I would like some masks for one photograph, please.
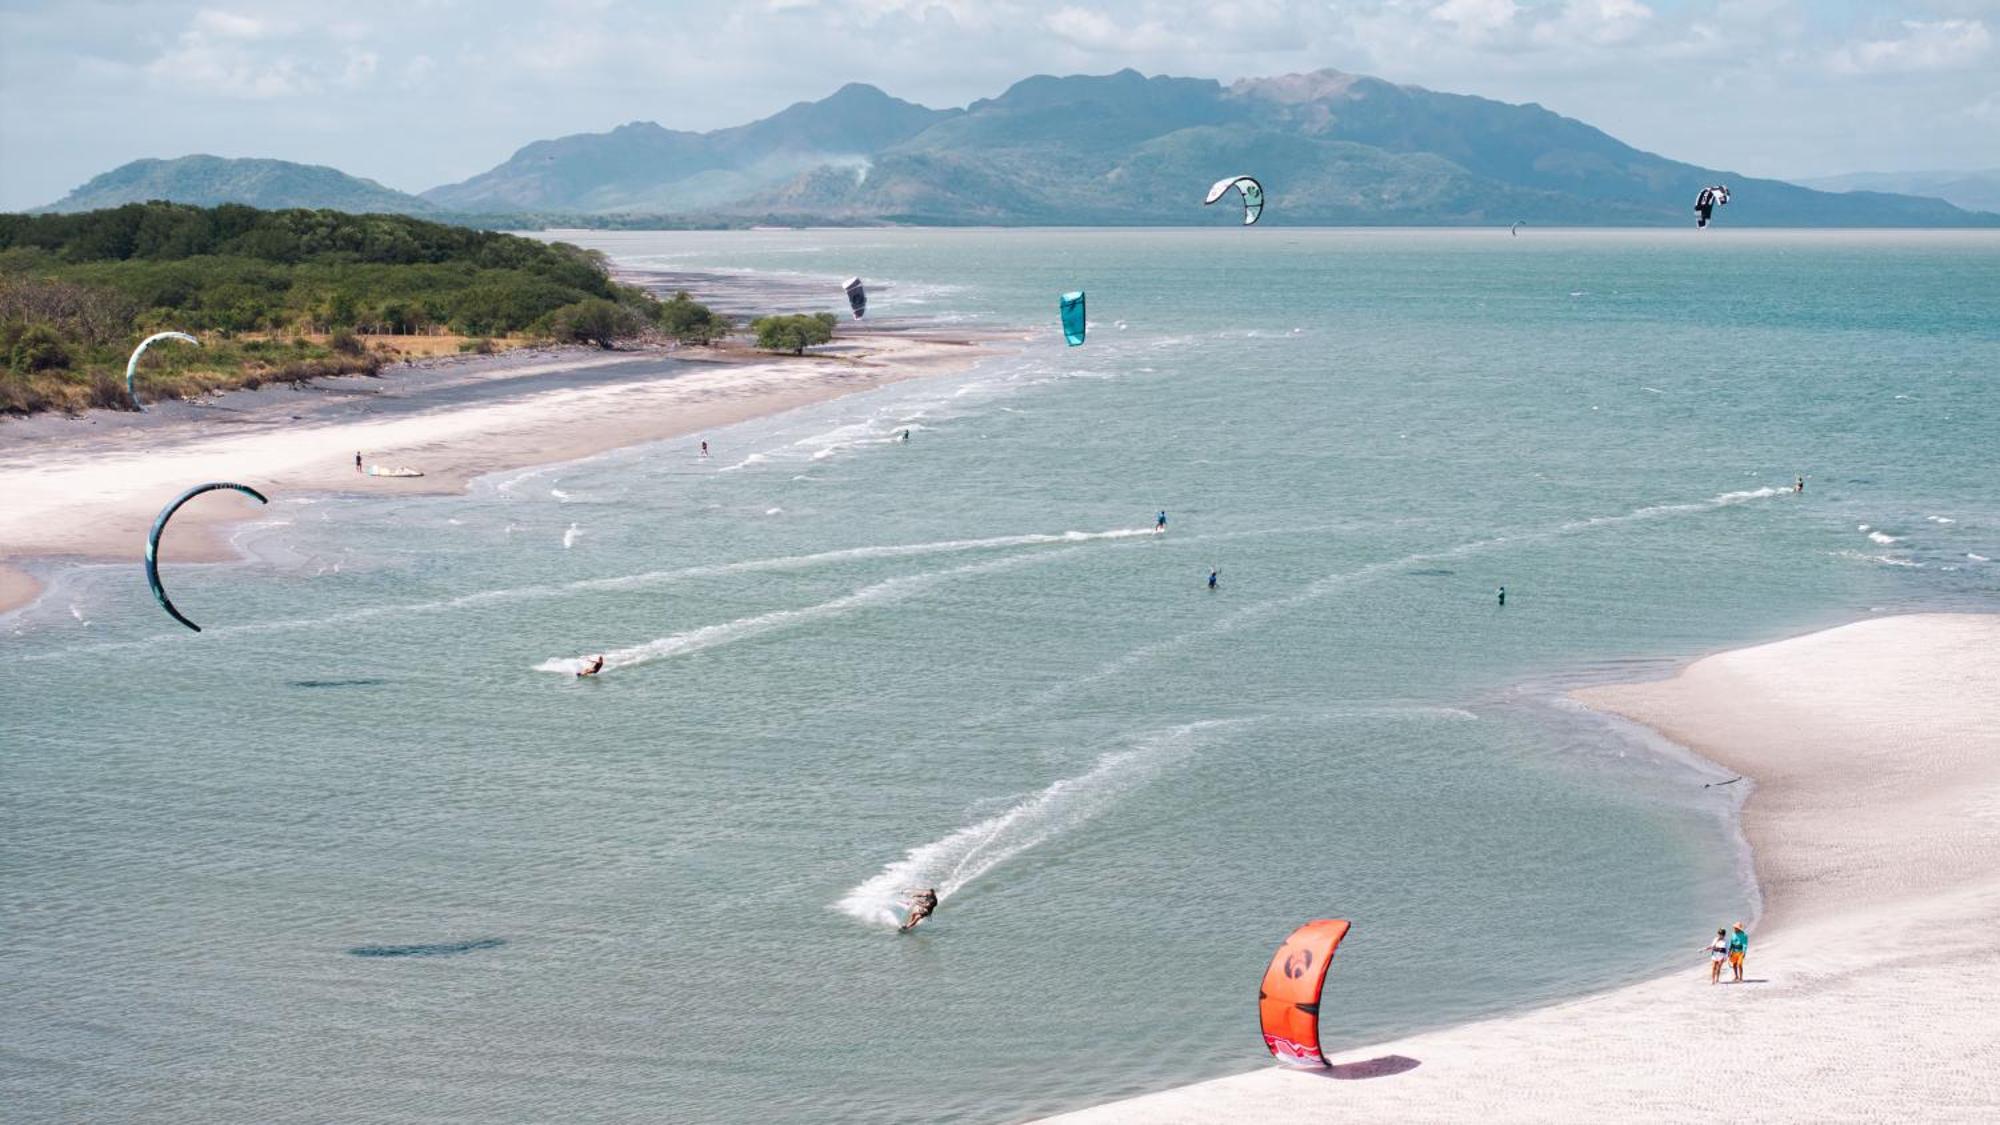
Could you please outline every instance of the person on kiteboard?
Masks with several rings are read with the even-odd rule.
[[[605,667],[605,657],[601,654],[592,658],[586,666],[577,672],[578,677],[595,676]]]
[[[1165,532],[1167,524],[1167,513],[1162,509],[1156,516],[1155,532]]]
[[[936,909],[939,899],[935,888],[930,888],[915,893],[906,902],[910,909],[907,919],[899,928],[899,932],[908,932],[913,929]]]
[[[1207,580],[1208,589],[1215,590],[1218,588],[1219,576],[1219,571],[1212,567]]]

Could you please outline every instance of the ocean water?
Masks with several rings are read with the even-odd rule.
[[[1289,230],[623,233],[574,236],[634,268],[778,280],[793,306],[859,272],[883,323],[1029,331],[1026,341],[964,374],[913,381],[712,433],[706,462],[692,438],[482,479],[467,496],[394,500],[284,495],[236,534],[245,562],[173,569],[176,601],[209,631],[190,635],[153,608],[136,564],[64,570],[38,606],[0,619],[0,1095],[19,1121],[1007,1121],[1264,1065],[1253,1001],[1264,962],[1290,928],[1315,916],[1355,921],[1328,983],[1322,1036],[1333,1050],[1684,969],[1709,928],[1757,909],[1722,774],[1559,699],[1575,683],[1665,674],[1679,659],[1885,611],[1994,607],[2000,588],[2000,239],[1981,234]],[[1054,299],[1071,287],[1090,292],[1091,341],[1062,347]],[[894,933],[896,900],[923,884],[942,889],[942,909],[914,935]],[[608,652],[608,673],[580,683],[563,670],[584,653]]]

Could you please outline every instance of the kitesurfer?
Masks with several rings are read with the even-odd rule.
[[[710,456],[709,445],[704,439],[700,444],[700,457],[706,459]]]
[[[1805,484],[1802,475],[1796,478],[1794,490],[1795,494],[1802,494],[1805,488]]]
[[[1157,533],[1166,531],[1167,521],[1167,513],[1162,509],[1156,516],[1155,532]]]
[[[910,907],[907,919],[899,928],[899,932],[908,932],[913,929],[936,909],[939,900],[935,887],[914,893],[905,903]]]
[[[1212,591],[1218,589],[1219,573],[1217,569],[1212,567],[1207,580],[1207,588]]]
[[[588,664],[576,673],[579,678],[598,675],[606,665],[605,657],[601,654],[591,658]]]
[[[902,442],[907,443],[911,437],[911,432],[907,427],[901,431],[899,439]]]
[[[1503,585],[1498,588],[1497,595],[1497,601],[1499,606],[1504,607],[1506,603],[1506,587]]]

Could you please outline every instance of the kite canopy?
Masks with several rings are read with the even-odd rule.
[[[169,520],[186,502],[201,494],[216,489],[234,489],[262,503],[267,503],[266,498],[258,491],[246,485],[228,482],[212,482],[195,486],[187,490],[161,510],[152,526],[145,549],[145,571],[153,594],[163,609],[177,621],[194,631],[200,632],[201,628],[178,611],[165,592],[160,579],[157,562],[160,537]]]
[[[1322,986],[1334,952],[1351,927],[1349,921],[1337,919],[1317,919],[1297,928],[1278,949],[1265,973],[1259,992],[1259,1010],[1265,1046],[1280,1063],[1297,1068],[1319,1068],[1327,1065],[1319,1044],[1319,1009]]]
[[[865,289],[860,278],[854,277],[845,282],[843,287],[851,308],[853,318],[858,320],[863,318],[867,302]]]
[[[1085,294],[1082,290],[1063,294],[1060,299],[1060,311],[1063,328],[1069,347],[1084,344],[1086,332],[1086,313]]]
[[[168,339],[175,339],[199,346],[199,340],[194,336],[176,331],[167,331],[152,335],[143,340],[132,353],[129,359],[126,374],[129,397],[135,409],[142,412],[144,408],[137,395],[135,385],[135,375],[141,357],[148,347],[157,341]]]
[[[1244,208],[1243,225],[1254,225],[1259,219],[1264,206],[1264,192],[1259,181],[1247,175],[1231,177],[1218,181],[1210,188],[1204,201],[1204,205],[1211,205],[1217,202],[1233,187],[1240,192]]]
[[[1728,204],[1730,195],[1728,185],[1714,185],[1703,189],[1698,195],[1694,208],[1697,215],[1697,228],[1703,228],[1708,224],[1715,206]]]
[[[1510,227],[1510,235],[1518,237],[1518,229],[1526,225],[1525,221],[1515,221]]]

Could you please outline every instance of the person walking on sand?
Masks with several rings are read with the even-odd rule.
[[[1715,939],[1706,947],[1711,959],[1710,974],[1711,985],[1719,983],[1720,973],[1729,949],[1729,940],[1727,930],[1723,928],[1718,928]]]
[[[1734,983],[1742,983],[1744,979],[1744,964],[1747,951],[1747,935],[1743,922],[1737,922],[1727,937],[1727,953],[1728,961],[1733,973]]]
[[[361,452],[357,451],[354,459],[355,469],[358,474],[363,471],[363,458]]]

